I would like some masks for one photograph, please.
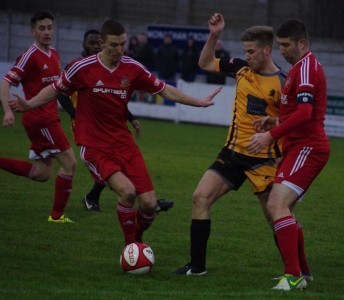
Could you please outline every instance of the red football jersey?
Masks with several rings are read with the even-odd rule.
[[[115,151],[123,152],[135,144],[132,135],[127,126],[127,122],[128,110],[127,105],[134,90],[143,90],[155,94],[161,92],[165,87],[165,83],[161,82],[142,65],[129,57],[123,56],[117,67],[112,70],[108,69],[99,59],[99,54],[95,54],[78,61],[71,65],[68,69],[53,86],[56,91],[71,94],[78,90],[78,103],[77,107],[75,133],[75,141],[78,145],[82,145],[90,147],[111,147]]]
[[[43,51],[34,44],[27,50],[23,54],[18,57],[14,65],[4,78],[6,80],[12,85],[17,87],[20,83],[22,85],[24,94],[26,99],[30,99],[40,92],[40,90],[58,79],[61,72],[59,60],[59,57],[55,49],[51,48],[49,53]],[[36,126],[43,127],[51,123],[52,120],[58,120],[57,101],[52,101],[42,107],[26,112],[22,113],[22,124],[25,126]]]
[[[284,84],[280,104],[280,114],[279,118],[282,123],[289,118],[296,109],[299,104],[304,103],[310,103],[313,107],[311,119],[295,130],[284,136],[283,143],[283,147],[287,147],[291,144],[303,144],[309,146],[314,146],[320,150],[321,148],[328,149],[328,140],[324,128],[324,122],[326,110],[327,97],[326,90],[326,80],[322,66],[316,59],[312,53],[308,52],[293,66],[289,72]]]

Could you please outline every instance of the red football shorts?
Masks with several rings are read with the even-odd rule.
[[[39,127],[31,126],[25,126],[26,133],[31,143],[30,148],[30,159],[42,159],[64,151],[71,147],[67,137],[61,126],[60,121],[55,121],[43,128]]]
[[[96,148],[81,146],[80,153],[81,159],[88,168],[96,181],[106,181],[116,172],[120,171],[132,182],[136,189],[137,194],[140,194],[154,190],[148,171],[141,153],[138,148],[134,148],[130,153],[117,153],[111,148]]]
[[[289,149],[286,153],[283,153],[283,157],[278,167],[274,183],[280,183],[287,186],[293,190],[301,197],[306,191],[309,187],[313,181],[321,171],[327,162],[329,157],[329,152],[320,152],[313,148],[309,147],[300,146]]]

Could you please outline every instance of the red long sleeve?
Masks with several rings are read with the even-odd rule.
[[[309,104],[299,104],[295,112],[291,114],[291,115],[287,120],[283,121],[277,126],[271,129],[270,132],[271,136],[275,139],[277,139],[282,137],[292,132],[297,129],[302,127],[302,124],[306,122],[311,119],[311,117],[313,109],[313,105]]]

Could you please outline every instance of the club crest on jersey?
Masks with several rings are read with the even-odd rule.
[[[276,90],[273,89],[269,91],[269,95],[270,97],[274,97],[276,93]]]
[[[121,88],[128,88],[130,84],[128,77],[124,76],[121,78],[121,82],[120,84]]]

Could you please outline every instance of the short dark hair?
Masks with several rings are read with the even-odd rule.
[[[308,39],[308,34],[307,29],[304,23],[301,21],[297,19],[288,19],[279,26],[276,32],[276,36],[282,38],[290,38],[291,40],[298,41],[304,37],[307,41]]]
[[[87,30],[84,34],[83,39],[86,40],[86,39],[89,35],[94,34],[98,35],[100,34],[99,30],[93,29],[89,29],[91,30]]]
[[[268,26],[252,26],[243,31],[242,35],[241,36],[241,41],[244,42],[250,42],[257,41],[259,45],[264,46],[271,46],[272,48],[274,38],[273,31],[272,27]]]
[[[35,13],[32,17],[30,21],[31,23],[31,28],[34,28],[36,24],[36,22],[42,20],[47,19],[54,20],[54,16],[50,11],[46,10],[47,11],[39,11]]]
[[[113,19],[108,19],[102,24],[100,32],[101,38],[103,40],[105,40],[107,35],[114,35],[118,36],[124,34],[125,32],[125,30],[121,23]]]

